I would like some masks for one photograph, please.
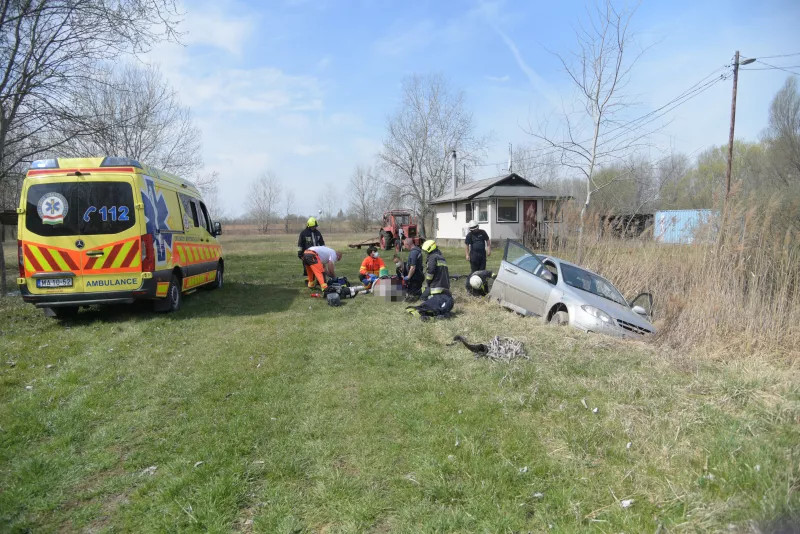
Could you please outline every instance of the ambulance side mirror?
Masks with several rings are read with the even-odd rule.
[[[215,237],[222,234],[222,227],[220,222],[214,222],[213,231],[213,233]]]

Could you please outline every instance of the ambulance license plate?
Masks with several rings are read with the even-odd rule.
[[[50,278],[48,279],[37,279],[36,284],[37,288],[54,288],[73,287],[73,278]]]

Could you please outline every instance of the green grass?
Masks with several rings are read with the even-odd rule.
[[[129,308],[84,310],[76,320],[59,323],[15,297],[0,300],[0,531],[247,532],[542,532],[657,532],[714,532],[733,526],[742,533],[778,520],[797,520],[800,507],[800,372],[790,364],[751,356],[723,362],[707,355],[669,353],[646,345],[550,327],[467,297],[458,283],[455,319],[421,324],[403,314],[404,305],[362,295],[337,310],[307,295],[290,238],[227,238],[226,288],[189,295],[179,313],[166,316]],[[456,333],[483,342],[496,334],[524,339],[531,360],[507,365],[476,359],[462,347],[446,346]],[[339,271],[354,280],[363,252],[347,250]],[[453,273],[467,271],[461,250],[445,250]],[[627,510],[619,504],[625,498],[635,501]]]

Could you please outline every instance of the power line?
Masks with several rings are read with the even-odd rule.
[[[777,66],[764,62],[759,59],[756,62],[767,66],[765,67],[758,67],[742,68],[742,70],[754,70],[752,71],[761,70],[780,70],[792,74],[798,75],[799,73],[787,69],[800,68],[800,65],[786,66]]]
[[[729,74],[725,73],[709,80],[719,72],[727,69],[731,65],[725,65],[711,72],[682,93],[665,104],[637,118],[604,132],[603,137],[624,128],[630,128],[638,122],[646,121],[636,127],[641,127],[654,121],[699,95],[718,83],[727,79]],[[563,149],[556,147],[544,147],[529,150],[532,152],[551,152],[517,159],[516,162],[530,161],[551,155],[561,153]],[[622,137],[626,132],[610,138],[603,139],[597,146],[601,146]],[[474,168],[496,166],[502,165],[507,162],[492,163],[473,165]],[[586,140],[578,144],[586,143],[592,140]],[[663,113],[658,113],[666,109]]]
[[[777,55],[763,56],[758,56],[758,59],[767,59],[778,58],[787,57],[800,56],[800,52],[796,52],[798,53],[781,54]],[[744,58],[747,56],[741,56]]]

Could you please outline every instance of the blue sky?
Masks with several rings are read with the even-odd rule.
[[[573,90],[552,51],[566,54],[575,44],[572,28],[585,12],[586,2],[568,0],[559,2],[507,1],[274,0],[269,2],[224,0],[206,1],[185,0],[182,44],[160,44],[147,60],[161,65],[163,72],[191,108],[204,136],[203,155],[207,170],[220,171],[222,201],[228,213],[236,216],[244,211],[248,183],[264,170],[273,170],[296,197],[296,213],[315,214],[319,195],[327,182],[337,185],[345,209],[347,183],[355,165],[373,163],[381,145],[387,118],[399,101],[402,78],[413,73],[443,73],[455,88],[464,90],[479,132],[492,132],[494,141],[485,162],[504,161],[509,143],[522,144],[533,142],[520,126],[553,115],[556,105],[572,99]],[[640,104],[629,112],[634,118],[664,104],[713,71],[730,62],[734,51],[753,57],[800,52],[800,3],[795,0],[754,1],[643,1],[632,22],[641,46],[651,46],[636,65],[628,90]],[[731,81],[720,83],[672,113],[663,130],[653,138],[654,154],[669,147],[687,153],[728,140]],[[755,140],[766,124],[769,101],[789,74],[774,70],[741,72],[737,112],[737,138]],[[800,56],[770,60],[781,65],[799,65]],[[495,167],[484,167],[477,177],[494,175]]]

